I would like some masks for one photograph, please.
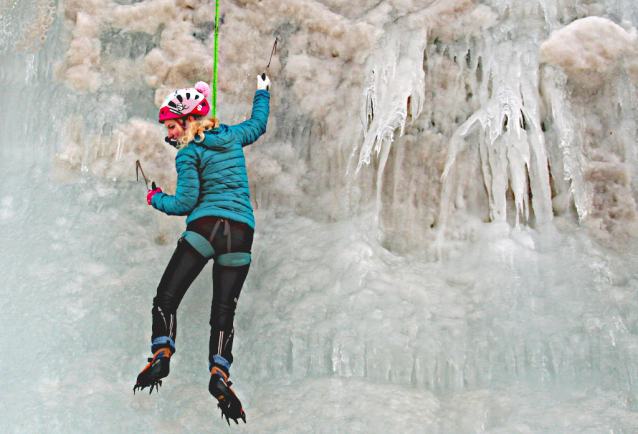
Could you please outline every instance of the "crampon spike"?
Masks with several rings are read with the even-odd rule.
[[[153,358],[149,358],[149,363],[138,376],[136,383],[133,389],[135,395],[137,389],[143,390],[147,387],[150,387],[149,394],[152,394],[153,390],[159,392],[159,387],[162,386],[162,379],[168,375],[170,371],[170,351],[167,349],[160,349],[155,354]]]
[[[242,419],[246,424],[246,418],[240,401],[233,390],[229,387],[232,383],[228,380],[227,375],[213,367],[211,378],[209,385],[209,390],[212,396],[218,401],[217,406],[221,411],[222,418],[226,418],[227,423],[230,425],[230,418],[237,424],[239,424],[238,419]]]

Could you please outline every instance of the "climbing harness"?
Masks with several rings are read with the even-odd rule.
[[[237,252],[233,253],[231,250],[231,230],[230,225],[227,219],[219,219],[215,225],[208,240],[199,233],[192,231],[185,231],[182,236],[187,242],[207,260],[213,258],[217,264],[228,267],[239,267],[251,263],[251,253]],[[222,222],[224,223],[224,230],[223,234],[227,239],[227,249],[228,253],[217,255],[211,244]]]

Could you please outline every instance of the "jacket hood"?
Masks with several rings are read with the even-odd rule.
[[[234,138],[232,133],[230,130],[228,125],[224,124],[220,124],[218,128],[206,131],[204,133],[205,139],[201,142],[195,142],[199,145],[216,151],[220,151],[225,150],[231,147]]]

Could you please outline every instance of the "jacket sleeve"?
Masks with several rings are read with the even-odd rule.
[[[254,97],[251,118],[239,124],[229,127],[241,143],[243,147],[251,144],[257,140],[261,135],[265,133],[269,114],[269,109],[270,93],[265,90],[258,90]]]
[[[176,167],[178,176],[176,192],[174,196],[169,195],[162,193],[158,193],[153,196],[151,204],[156,209],[170,215],[188,215],[196,207],[199,196],[200,185],[198,169],[198,158],[196,152],[191,148],[187,147],[179,151],[176,157]]]

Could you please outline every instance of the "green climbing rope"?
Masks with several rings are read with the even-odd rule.
[[[213,78],[212,101],[212,117],[215,118],[216,116],[217,90],[217,78],[218,56],[218,49],[219,27],[219,0],[216,0],[215,17],[215,31],[214,54],[214,63]]]

